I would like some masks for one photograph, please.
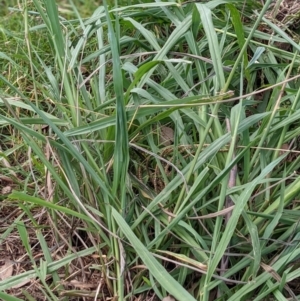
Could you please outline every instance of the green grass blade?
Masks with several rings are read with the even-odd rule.
[[[218,40],[217,35],[214,28],[211,11],[205,4],[202,4],[196,3],[196,6],[200,14],[200,16],[205,33],[207,37],[210,53],[217,79],[215,87],[215,91],[219,91],[223,88],[225,83],[225,79],[222,61],[221,57],[221,53]]]
[[[263,170],[259,176],[248,185],[239,198],[237,203],[235,205],[234,209],[223,234],[216,250],[216,252],[208,264],[208,269],[206,277],[206,283],[209,282],[223,255],[231,239],[239,219],[242,213],[247,202],[248,202],[251,195],[256,186],[271,172],[284,157],[285,155],[280,157],[276,160],[271,163]]]
[[[149,270],[149,271],[161,286],[173,296],[179,300],[196,300],[176,281],[154,257],[140,241],[136,236],[122,217],[113,207],[112,212],[114,217],[120,228],[131,244],[137,252],[137,253],[144,263]]]
[[[16,297],[10,295],[3,292],[0,292],[0,297],[2,300],[9,301],[23,301],[23,300]]]

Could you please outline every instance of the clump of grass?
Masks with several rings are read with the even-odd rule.
[[[12,252],[6,252],[5,271],[1,268],[0,295],[4,300],[9,295],[31,299],[71,300],[116,298],[120,300],[161,299],[171,294],[178,300],[253,300],[298,298],[295,280],[298,276],[298,232],[299,158],[298,153],[299,88],[299,47],[286,32],[265,17],[272,0],[265,1],[259,12],[254,11],[255,3],[186,3],[159,2],[111,7],[105,2],[84,20],[71,0],[72,17],[53,2],[34,0],[29,8],[25,0],[22,13],[24,40],[20,43],[20,35],[5,36],[10,45],[21,44],[17,50],[9,49],[1,52],[1,63],[9,72],[0,75],[1,99],[2,171],[1,178],[6,194],[2,199],[2,211],[13,213],[2,217],[5,227],[1,234],[1,244],[8,246]],[[280,42],[291,45],[289,51],[279,48]],[[26,259],[11,255],[17,252],[25,254]],[[21,288],[25,285],[32,287],[27,293]],[[16,263],[21,263],[23,271],[16,270]]]

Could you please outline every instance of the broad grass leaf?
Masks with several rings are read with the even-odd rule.
[[[62,258],[54,262],[48,264],[47,268],[47,272],[51,274],[52,273],[67,265],[68,265],[74,260],[76,260],[81,257],[90,256],[94,253],[99,251],[100,248],[104,247],[104,243],[98,246],[100,247],[93,247],[79,251],[78,252],[69,254]],[[4,280],[0,281],[0,292],[9,289],[16,286],[17,287],[23,283],[25,284],[25,281],[29,279],[29,280],[34,278],[38,276],[35,270],[30,270],[13,276]]]
[[[22,299],[20,299],[11,295],[7,294],[3,292],[0,292],[0,297],[2,300],[9,301],[25,301]]]
[[[227,247],[236,228],[236,226],[241,215],[247,202],[248,202],[251,195],[256,186],[262,180],[272,171],[274,167],[276,167],[279,162],[281,162],[286,155],[284,155],[272,162],[266,167],[262,171],[260,175],[248,185],[240,196],[236,203],[231,217],[228,222],[228,223],[219,243],[215,254],[212,259],[208,264],[208,274],[207,276],[209,280],[215,270],[225,251]]]
[[[294,40],[275,24],[268,20],[269,19],[263,18],[263,21],[268,25],[278,34],[287,42],[297,49],[299,52],[300,50],[300,46]]]
[[[221,53],[217,36],[215,29],[213,24],[211,11],[206,5],[202,4],[196,3],[196,6],[200,14],[200,17],[202,21],[202,25],[204,29],[208,42],[210,53],[217,79],[218,79],[217,83],[216,90],[220,90],[225,84],[225,80],[222,62],[221,55]]]
[[[162,7],[179,6],[179,4],[175,2],[154,2],[152,3],[144,3],[131,5],[119,7],[113,9],[109,11],[112,12],[116,12],[133,9],[136,8],[150,8],[155,7],[153,8]]]
[[[242,300],[243,296],[255,290],[259,287],[265,283],[270,279],[274,280],[272,274],[268,271],[264,271],[263,273],[256,277],[255,281],[252,281],[242,287],[233,294],[227,301],[231,301]],[[286,266],[291,262],[300,256],[300,249],[298,248],[284,256],[279,257],[277,261],[270,268],[276,272],[280,270],[282,268]]]
[[[113,207],[112,210],[112,214],[117,223],[122,231],[136,251],[137,253],[149,270],[149,271],[161,286],[178,300],[187,300],[191,301],[196,300],[175,280],[147,249],[143,244],[136,236],[122,217]]]
[[[247,68],[251,67],[253,64],[257,64],[256,63],[265,50],[265,47],[257,47],[257,48],[252,58],[247,66]]]
[[[23,201],[39,205],[43,207],[47,207],[47,208],[55,210],[59,212],[63,212],[72,216],[77,217],[83,220],[90,221],[90,218],[87,216],[64,206],[62,206],[49,202],[46,201],[36,197],[30,196],[22,192],[14,191],[9,195],[10,200],[11,199],[16,200]]]
[[[242,214],[242,215],[246,224],[251,238],[252,248],[252,252],[253,260],[251,264],[249,274],[250,274],[252,279],[255,279],[260,268],[261,258],[261,250],[259,236],[257,227],[252,221],[245,211]]]
[[[227,4],[227,6],[229,9],[231,13],[232,21],[233,27],[234,25],[235,32],[237,36],[237,40],[240,50],[244,48],[243,47],[245,43],[245,38],[243,26],[241,19],[241,16],[237,8],[232,4]],[[248,66],[248,55],[246,50],[244,51],[243,62],[243,66]],[[245,70],[245,75],[249,81],[250,78],[250,74],[248,70]]]

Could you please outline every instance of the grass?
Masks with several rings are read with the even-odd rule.
[[[300,5],[285,0],[288,10],[284,11],[279,1],[239,1],[182,3],[168,2],[103,3],[100,7],[92,1],[31,1],[24,0],[4,6],[0,24],[0,61],[1,187],[1,234],[0,299],[9,300],[172,300],[172,296],[177,300],[298,300],[299,252],[299,136],[299,19]]]

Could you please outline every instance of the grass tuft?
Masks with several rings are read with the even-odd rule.
[[[299,82],[299,20],[300,6],[289,1],[268,1],[155,2],[114,3],[105,1],[100,5],[93,1],[70,1],[24,0],[1,3],[0,34],[0,95],[1,232],[0,298],[4,300],[115,300],[225,300],[298,300],[299,255],[299,136],[300,97]]]

